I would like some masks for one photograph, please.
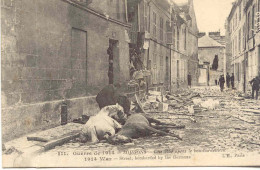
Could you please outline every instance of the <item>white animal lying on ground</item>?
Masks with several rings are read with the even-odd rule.
[[[201,106],[210,110],[215,110],[219,105],[220,104],[218,100],[209,99],[206,101],[201,103]]]
[[[125,122],[127,118],[123,111],[123,107],[119,106],[121,105],[115,104],[117,105],[112,105],[102,108],[98,114],[94,116],[91,116],[87,122],[82,130],[81,136],[81,140],[85,141],[98,142],[99,140],[106,139],[108,136],[115,135],[116,131],[116,129],[121,129],[122,125],[117,122]]]
[[[198,105],[204,108],[206,108],[210,110],[215,110],[220,104],[218,100],[209,99],[205,101],[204,101],[201,99],[193,99],[193,103],[196,105]]]
[[[195,98],[194,97],[193,102],[195,105],[200,105],[203,101],[201,99]]]

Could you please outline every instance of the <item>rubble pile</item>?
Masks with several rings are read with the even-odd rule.
[[[221,106],[221,104],[219,100],[210,98],[208,97],[203,97],[202,98],[203,94],[202,95],[197,91],[198,92],[190,91],[186,91],[173,94],[169,93],[168,93],[164,95],[160,92],[154,91],[149,91],[148,95],[146,97],[145,101],[143,101],[143,106],[144,110],[148,113],[162,113],[160,112],[173,113],[191,115],[193,115],[200,112],[208,110],[214,110],[220,106]]]

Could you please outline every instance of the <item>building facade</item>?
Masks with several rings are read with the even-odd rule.
[[[259,0],[238,0],[234,2],[228,18],[227,19],[227,24],[226,28],[229,35],[229,39],[227,39],[227,43],[231,48],[226,52],[231,54],[231,65],[232,71],[235,76],[235,86],[238,90],[246,92],[251,89],[251,84],[250,86],[249,81],[259,74],[259,63],[260,59],[259,50],[259,31],[258,27],[259,19],[257,18],[257,14],[260,10],[259,7],[260,3]]]
[[[225,75],[225,46],[223,41],[224,37],[220,36],[220,32],[209,32],[209,35],[205,35],[200,38],[199,39],[198,43],[199,49],[198,53],[200,66],[200,70],[199,83],[201,85],[210,85],[210,86],[219,84],[218,83],[218,81],[221,75]],[[203,35],[202,33],[199,35]]]
[[[111,45],[113,57],[113,82],[123,82],[129,80],[129,38],[127,32],[131,25],[127,23],[126,10],[126,1],[106,0],[36,0],[14,0],[2,0],[1,7],[2,22],[1,26],[2,42],[1,50],[2,72],[2,125],[3,142],[32,131],[59,125],[61,117],[61,105],[64,101],[68,109],[68,122],[84,114],[90,115],[96,113],[98,109],[94,96],[101,88],[109,83],[108,70],[109,72],[109,60],[108,49]]]
[[[194,9],[192,0],[190,0],[183,4],[177,4],[172,1],[164,0],[160,1],[154,0],[128,0],[128,19],[132,26],[130,30],[131,47],[136,47],[139,52],[143,67],[142,69],[146,69],[150,71],[151,75],[149,79],[149,86],[164,86],[166,90],[171,90],[173,91],[181,87],[187,87],[187,79],[189,72],[192,76],[192,84],[196,86],[198,75],[198,31]]]
[[[131,77],[132,59],[133,54],[137,53],[139,57],[134,66],[137,70],[148,70],[151,74],[148,79],[149,86],[164,86],[167,91],[187,86],[188,73],[192,75],[193,86],[197,80],[198,51],[197,46],[197,27],[192,0],[188,0],[185,4],[176,4],[172,1],[164,0],[54,0],[2,0],[1,7],[2,23],[1,27],[2,41],[1,51],[2,57],[2,107],[3,141],[7,141],[30,132],[59,125],[61,120],[61,105],[66,105],[68,112],[68,122],[83,115],[91,115],[99,111],[94,97],[100,89],[110,83],[128,83]]]
[[[245,65],[246,58],[245,53],[245,30],[247,26],[246,23],[246,16],[244,11],[245,7],[245,1],[240,0],[233,3],[233,6],[227,21],[228,25],[228,34],[230,41],[226,43],[228,44],[226,45],[230,45],[231,55],[231,63],[230,69],[231,67],[231,72],[234,73],[235,81],[235,87],[239,90],[245,90],[246,78],[245,74],[244,73],[246,72]]]
[[[167,28],[167,24],[169,25],[171,19],[170,10],[170,5],[167,0],[160,1],[154,0],[149,1],[145,0],[137,0],[139,1],[128,0],[128,19],[132,26],[129,33],[131,42],[130,46],[135,48],[140,58],[142,67],[141,69],[149,70],[151,74],[148,81],[149,86],[164,86],[168,89],[169,79],[169,68],[170,50],[167,43],[167,37],[166,33]]]
[[[173,1],[172,6],[173,6],[172,11],[172,18],[173,42],[171,45],[171,86],[173,90],[182,87],[187,87],[188,83],[187,77],[190,74],[192,78],[192,85],[197,85],[198,78],[199,74],[198,69],[198,31],[195,13],[194,10],[193,2],[194,1],[190,0],[185,3],[177,4]]]

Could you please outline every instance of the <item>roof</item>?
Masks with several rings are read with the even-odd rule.
[[[204,47],[224,47],[226,46],[222,45],[215,40],[206,35],[198,39],[198,46],[199,48]]]

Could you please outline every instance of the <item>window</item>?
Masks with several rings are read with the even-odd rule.
[[[173,32],[171,24],[169,21],[166,21],[166,37],[165,35],[166,44],[173,44]]]
[[[258,0],[258,12],[260,12],[260,0]],[[258,13],[257,17],[258,15],[258,22],[260,22],[260,18]]]
[[[184,29],[184,50],[186,50],[187,43],[186,45],[187,38],[187,35],[186,26]]]
[[[243,51],[245,48],[245,41],[246,37],[245,39],[246,28],[246,24],[244,23],[243,27],[243,31],[242,35],[243,39],[242,45]]]
[[[233,50],[234,45],[232,40],[231,42],[231,52],[232,56],[231,54],[232,58],[234,53]]]
[[[258,12],[260,12],[260,0],[258,0]]]
[[[154,84],[155,84],[157,79],[157,75],[156,71],[157,67],[157,60],[156,62],[157,58],[157,47],[156,43],[154,43],[153,56],[153,60],[152,58],[153,61],[152,62],[153,66],[152,71],[153,69],[152,74],[153,85]]]
[[[160,40],[163,41],[163,18],[160,18]]]
[[[230,22],[230,33],[232,33],[232,19]]]
[[[241,19],[241,14],[242,16],[241,12],[242,14],[241,7],[242,5],[240,3],[239,10],[239,22]]]
[[[179,50],[179,28],[177,26],[177,50]]]
[[[156,63],[157,50],[157,46],[155,42],[154,45],[154,51],[153,62]]]
[[[235,29],[235,16],[233,19],[233,32]]]
[[[160,72],[159,70],[160,76],[159,74],[160,78],[160,82],[163,83],[164,78],[163,69],[164,71],[163,67],[164,69],[163,64],[163,57],[164,56],[160,55]]]
[[[235,29],[237,26],[237,14],[235,14],[235,19],[234,17],[235,23]]]
[[[116,6],[117,18],[118,19],[120,19],[120,2],[121,1],[117,0]]]
[[[156,39],[156,28],[157,30],[156,26],[157,28],[156,21],[156,14],[157,13],[153,12],[153,34]]]
[[[251,27],[252,31],[252,36],[254,33],[254,31],[253,31],[255,27],[254,16],[255,18],[255,4],[252,9],[252,29]]]
[[[235,80],[240,81],[240,74],[239,76],[240,68],[240,64],[239,63],[235,63]]]
[[[148,6],[146,1],[144,1],[144,27],[145,31],[148,31],[149,33],[148,28]]]
[[[247,29],[248,27],[248,33],[247,31],[248,34],[248,38],[247,36],[248,40],[250,36],[251,38],[250,33],[250,29],[251,29],[250,25],[251,21],[250,18],[251,20],[250,14],[250,10],[248,13],[247,19],[248,17],[247,21],[249,22],[247,23],[248,25]]]
[[[237,55],[237,36],[235,36],[235,55]]]
[[[239,41],[238,39],[239,52],[241,52],[241,28],[239,31]]]
[[[180,70],[179,69],[180,65],[179,67],[180,63],[179,65],[179,60],[177,60],[177,68],[176,66],[177,70],[177,79],[179,79],[180,75]]]
[[[233,57],[235,57],[235,42],[233,38]]]
[[[175,40],[176,35],[175,34],[176,30],[175,32],[176,28],[173,26],[173,34],[172,38],[174,39],[172,39],[173,45],[173,49],[175,49],[175,44],[176,46],[175,42],[176,38]]]

